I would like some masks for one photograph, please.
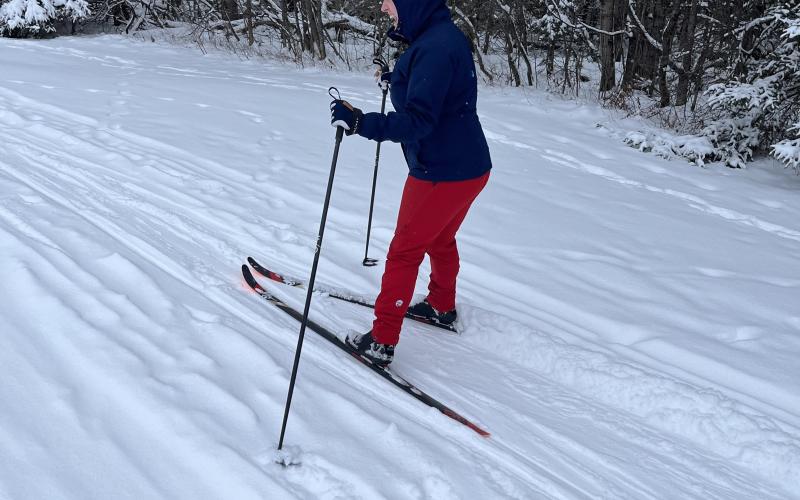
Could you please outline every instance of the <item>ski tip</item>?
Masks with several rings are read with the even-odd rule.
[[[242,268],[242,274],[245,280],[246,284],[250,287],[255,289],[258,285],[248,267],[248,266],[243,264],[241,270]]]
[[[292,286],[297,286],[300,284],[296,282],[288,280],[281,275],[270,270],[266,268],[259,263],[254,259],[252,257],[248,257],[247,260],[250,265],[257,272],[261,275],[265,277],[274,281]]]

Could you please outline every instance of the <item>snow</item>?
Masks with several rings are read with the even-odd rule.
[[[0,39],[0,364],[0,499],[276,498],[611,498],[800,499],[800,215],[800,179],[773,160],[743,171],[671,161],[627,147],[622,140],[631,124],[593,105],[515,89],[483,88],[479,108],[495,163],[491,179],[460,232],[462,266],[458,301],[462,335],[456,338],[424,325],[406,323],[393,366],[398,372],[493,434],[488,440],[393,388],[312,334],[307,335],[283,455],[275,452],[296,342],[297,322],[247,291],[238,270],[247,254],[293,277],[309,274],[333,148],[326,89],[336,84],[345,99],[366,110],[380,109],[380,94],[368,69],[354,74],[292,67],[109,36],[32,41]],[[374,143],[346,137],[342,146],[318,275],[318,284],[371,298],[377,293],[382,267],[361,267],[374,159]],[[383,147],[370,255],[383,258],[388,246],[406,170],[398,146]],[[342,333],[369,328],[371,311],[316,294],[311,318]],[[262,281],[294,306],[303,304],[304,291]],[[302,465],[283,467],[274,462],[277,456]],[[416,292],[425,293],[426,263]]]

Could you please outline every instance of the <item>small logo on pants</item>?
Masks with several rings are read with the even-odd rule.
[[[395,307],[399,308],[403,306],[404,302],[401,300],[397,300],[395,303]]]

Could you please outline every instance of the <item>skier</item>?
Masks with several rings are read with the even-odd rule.
[[[459,258],[455,236],[471,205],[488,181],[491,163],[488,147],[476,110],[477,80],[469,42],[452,20],[445,0],[383,0],[381,11],[389,15],[393,25],[388,34],[391,39],[409,44],[392,72],[379,76],[382,87],[388,85],[395,113],[365,113],[340,98],[331,102],[331,124],[344,128],[348,136],[356,134],[371,140],[399,142],[410,170],[405,184],[394,236],[389,247],[372,329],[366,333],[347,337],[346,342],[377,365],[385,366],[392,362],[405,313],[449,325],[457,319],[455,300]],[[431,275],[426,299],[410,307],[419,268],[426,252],[430,257]]]

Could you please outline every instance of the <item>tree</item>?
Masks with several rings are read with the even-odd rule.
[[[67,19],[75,21],[84,18],[89,15],[88,3],[84,0],[10,0],[0,5],[0,32],[5,36],[17,37],[44,36],[55,31],[55,23]]]
[[[800,6],[796,3],[787,2],[786,8],[777,14],[784,25],[782,39],[783,43],[777,55],[774,67],[779,68],[778,73],[783,73],[783,94],[787,100],[781,113],[785,124],[793,120],[794,126],[786,128],[786,136],[793,132],[797,138],[785,138],[772,146],[772,154],[777,158],[800,173],[800,16],[798,12]]]
[[[738,31],[739,55],[735,77],[727,82],[712,85],[708,91],[711,108],[717,112],[718,118],[709,124],[705,132],[722,151],[725,159],[732,166],[742,167],[752,156],[755,150],[771,150],[773,155],[800,171],[800,139],[792,139],[800,128],[800,0],[783,0],[760,16],[743,24]]]
[[[624,0],[600,0],[600,41],[599,45],[601,76],[599,91],[604,92],[612,90],[616,84],[616,62],[622,51],[622,35],[619,31],[623,25],[625,9]]]

